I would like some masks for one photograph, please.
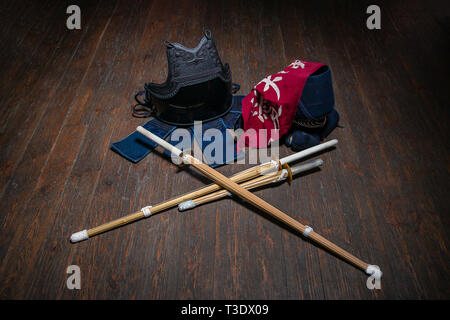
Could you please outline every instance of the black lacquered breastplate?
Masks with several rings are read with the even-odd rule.
[[[231,71],[228,64],[222,64],[210,32],[206,31],[200,42],[195,48],[187,48],[178,43],[165,42],[167,47],[168,73],[167,79],[163,84],[147,83],[145,89],[153,107],[155,117],[162,121],[179,126],[192,125],[194,121],[208,121],[220,117],[229,111],[232,97],[231,93],[232,83]]]

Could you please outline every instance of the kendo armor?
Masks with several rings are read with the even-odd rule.
[[[209,121],[220,117],[230,111],[232,98],[232,78],[229,64],[222,64],[210,31],[206,30],[198,45],[194,48],[188,48],[178,43],[164,42],[166,46],[168,66],[167,80],[163,84],[145,83],[145,102],[139,102],[133,109],[133,114],[138,117],[151,115],[164,122],[178,126],[190,126],[196,121]],[[135,107],[141,106],[140,110]]]
[[[303,90],[294,122],[294,125],[304,129],[315,129],[324,127],[326,123],[328,115],[332,112],[335,103],[331,77],[331,72],[328,66],[324,65],[308,77]]]
[[[323,66],[309,76],[305,84],[293,124],[291,132],[286,137],[285,144],[296,152],[300,151],[318,144],[332,132],[339,123],[339,115],[334,107],[335,103],[331,75],[331,69],[327,66]]]

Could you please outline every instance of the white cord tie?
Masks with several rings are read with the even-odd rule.
[[[141,210],[142,213],[143,211],[144,217],[148,217],[152,214],[150,208],[153,206],[145,206],[147,207],[143,207]]]
[[[381,279],[382,275],[382,271],[380,270],[379,266],[375,265],[368,265],[368,267],[366,269],[366,274],[371,275],[376,279]]]
[[[288,174],[288,170],[284,169],[283,169],[277,180],[274,182],[278,182],[283,181],[287,178]]]
[[[306,226],[305,231],[304,229],[303,236],[305,237],[309,237],[309,235],[313,230],[314,229],[309,226]]]
[[[185,201],[179,204],[178,205],[178,210],[180,211],[184,211],[195,207],[195,204],[193,200],[187,200],[189,201]]]

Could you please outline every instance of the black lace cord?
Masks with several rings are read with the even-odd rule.
[[[232,94],[236,94],[240,89],[240,85],[235,83],[232,83]]]
[[[325,126],[327,119],[327,115],[317,119],[307,119],[295,118],[293,124],[294,124],[302,128],[306,128],[310,129],[321,128]]]
[[[241,127],[240,124],[241,124],[240,121],[242,117],[242,114],[240,114],[236,119],[233,124],[233,130],[237,130],[236,129]],[[232,94],[236,94],[240,89],[240,85],[236,83],[232,83]]]
[[[241,124],[242,124],[241,120],[242,118],[242,114],[239,114],[239,115],[236,119],[233,124],[233,130],[236,131],[238,129],[242,128]]]
[[[136,104],[132,106],[132,115],[135,117],[139,118],[143,118],[152,116],[154,111],[147,91],[139,91],[135,96]],[[145,93],[145,100],[144,102],[140,100],[137,98]]]

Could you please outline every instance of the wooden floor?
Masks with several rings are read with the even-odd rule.
[[[0,297],[35,299],[419,299],[450,298],[449,241],[450,206],[449,77],[449,6],[443,2],[377,2],[382,12],[381,30],[371,31],[366,28],[366,8],[373,1],[333,2],[314,1],[270,2],[264,5],[256,1],[131,1],[77,1],[82,13],[82,30],[71,31],[66,28],[66,8],[72,1],[3,1],[0,8],[0,148],[0,227]],[[163,39],[195,47],[205,27],[211,29],[223,61],[230,62],[234,81],[240,84],[243,95],[264,76],[281,70],[295,58],[324,62],[332,68],[336,105],[343,125],[329,136],[341,141],[336,149],[320,156],[325,160],[323,169],[278,187],[257,191],[258,195],[367,262],[381,266],[384,274],[381,290],[367,290],[365,274],[324,251],[251,208],[233,200],[223,200],[183,214],[174,209],[75,245],[69,243],[71,233],[123,216],[149,204],[155,204],[203,185],[205,181],[188,170],[180,170],[154,152],[135,165],[110,150],[110,144],[123,138],[147,120],[132,118],[128,107],[145,82],[163,82],[167,68]],[[66,288],[66,267],[77,264],[81,270],[81,290],[70,290]],[[229,165],[219,169],[229,175],[247,166]],[[282,155],[292,152],[283,146]]]

